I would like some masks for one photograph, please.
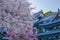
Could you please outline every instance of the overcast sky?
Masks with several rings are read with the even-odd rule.
[[[46,11],[52,10],[53,11],[57,11],[58,8],[60,8],[60,0],[29,0],[30,3],[32,3],[32,6],[37,8],[33,10],[34,13],[40,11],[41,9],[45,12]]]

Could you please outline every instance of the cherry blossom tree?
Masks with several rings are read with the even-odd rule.
[[[33,34],[33,27],[32,29],[33,25],[33,19],[31,14],[30,16],[31,11],[30,13],[30,5],[27,1],[23,0],[0,0],[0,28],[6,28],[7,26],[8,30],[8,35],[9,35],[11,40],[20,40],[24,39],[22,40],[37,40],[37,39]],[[12,37],[13,36],[15,37]],[[11,39],[12,38],[14,39]],[[21,38],[22,38],[22,39],[21,39]]]

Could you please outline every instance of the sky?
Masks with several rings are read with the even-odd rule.
[[[60,8],[60,0],[29,0],[30,3],[32,3],[31,7],[37,7],[33,10],[31,11],[34,13],[35,13],[41,10],[43,10],[45,12],[50,10],[53,11],[57,11],[58,8]]]

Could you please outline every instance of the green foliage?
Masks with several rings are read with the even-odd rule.
[[[52,15],[54,13],[52,11],[48,11],[44,13],[45,16]]]

